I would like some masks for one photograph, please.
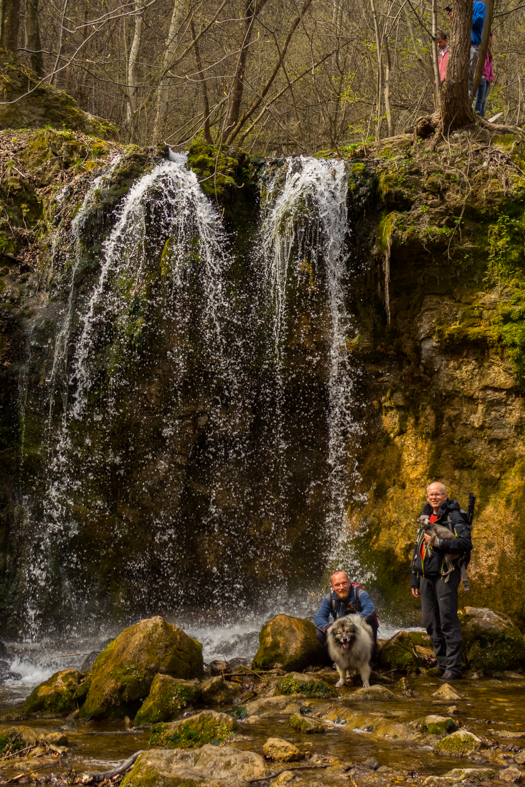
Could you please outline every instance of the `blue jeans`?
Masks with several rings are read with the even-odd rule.
[[[484,118],[485,114],[486,101],[490,90],[491,84],[485,77],[482,77],[477,91],[476,96],[475,112]]]

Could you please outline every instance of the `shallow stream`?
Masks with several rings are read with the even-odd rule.
[[[409,776],[442,775],[453,768],[487,766],[487,760],[475,755],[467,759],[454,759],[437,755],[430,746],[398,736],[393,725],[393,734],[374,732],[375,720],[403,726],[430,713],[448,717],[453,712],[454,719],[483,740],[492,739],[491,762],[498,770],[525,744],[525,675],[509,672],[490,678],[469,674],[452,686],[462,699],[437,702],[433,695],[442,684],[438,679],[421,675],[408,678],[408,683],[415,696],[407,696],[398,682],[399,676],[378,675],[376,682],[381,682],[394,692],[396,699],[385,701],[357,701],[351,697],[360,685],[358,677],[343,689],[338,699],[330,702],[290,696],[278,704],[263,709],[252,724],[240,723],[240,738],[234,745],[260,753],[267,737],[284,737],[321,761],[360,764],[373,756],[381,766],[388,766]],[[95,772],[108,770],[138,750],[148,748],[149,730],[134,728],[123,722],[85,722],[39,719],[17,722],[48,732],[61,730],[67,735],[70,751],[62,758],[42,765],[42,773],[66,771]],[[101,643],[78,641],[69,649],[54,653],[36,645],[9,645],[8,652],[14,655],[10,668],[23,676],[18,680],[9,680],[0,685],[0,715],[14,710],[33,687],[58,669],[81,666],[86,655]],[[243,627],[199,631],[205,644],[205,660],[252,656],[257,639],[255,628],[247,624]],[[326,733],[305,735],[292,729],[289,724],[290,715],[302,710],[321,717],[328,727]],[[367,718],[361,729],[352,729],[345,719],[349,712],[362,712]],[[9,778],[22,771],[12,764],[0,774]],[[322,676],[335,684],[337,674],[329,672]],[[0,722],[0,733],[16,722]]]

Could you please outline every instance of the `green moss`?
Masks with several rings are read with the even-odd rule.
[[[152,684],[149,695],[137,714],[135,724],[152,724],[171,720],[177,717],[183,709],[198,699],[200,695],[200,690],[198,686],[193,684],[178,682],[168,676],[157,675]]]
[[[37,713],[55,714],[59,716],[66,715],[77,708],[76,693],[81,675],[75,670],[66,670],[57,672],[44,682],[34,689],[24,703],[24,713],[30,715]]]
[[[137,760],[132,770],[128,772],[121,783],[121,787],[203,787],[203,780],[196,781],[192,779],[184,778],[180,778],[170,775],[164,775],[147,764],[141,755]]]
[[[461,733],[453,733],[438,741],[435,747],[436,752],[445,756],[460,757],[467,756],[478,748],[480,744],[476,740],[473,735],[466,733],[462,735]]]
[[[333,687],[321,680],[316,681],[314,680],[301,681],[292,675],[288,675],[278,679],[274,693],[277,695],[283,695],[304,694],[313,697],[329,698],[337,696],[337,693]]]
[[[154,748],[177,748],[184,749],[199,748],[206,744],[220,745],[230,740],[233,736],[234,720],[224,721],[224,714],[210,715],[203,713],[176,725],[165,725],[161,724],[153,726],[149,745]]]
[[[410,635],[406,632],[400,632],[395,635],[380,648],[378,656],[381,666],[388,669],[396,670],[402,672],[415,672],[419,670],[420,665],[420,661],[414,649],[414,644],[411,639]]]
[[[447,718],[441,721],[427,723],[423,723],[420,728],[422,733],[434,735],[450,734],[458,729],[458,724],[453,719]]]

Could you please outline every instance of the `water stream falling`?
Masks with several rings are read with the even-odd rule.
[[[118,159],[92,183],[60,249],[70,284],[61,318],[57,323],[48,383],[45,465],[42,490],[26,507],[23,595],[29,633],[62,632],[65,626],[96,630],[101,620],[129,620],[138,615],[180,612],[221,620],[251,610],[290,610],[291,600],[303,608],[318,581],[344,516],[358,472],[348,446],[359,435],[355,389],[357,371],[350,366],[346,343],[353,330],[347,302],[350,283],[345,163],[299,157],[261,170],[260,221],[250,240],[251,253],[236,253],[234,239],[214,204],[206,197],[184,157],[174,154],[133,183],[105,232],[94,229],[93,212],[100,189],[110,188],[120,164]]]

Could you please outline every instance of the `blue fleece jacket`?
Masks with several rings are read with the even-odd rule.
[[[337,601],[337,618],[342,617],[354,611],[358,612],[363,618],[376,614],[376,609],[368,593],[358,586],[352,584],[350,588],[350,593],[348,599],[344,601],[339,600],[335,592],[331,592],[331,598]],[[317,613],[314,620],[315,627],[324,630],[333,623],[335,619],[332,606],[331,601],[325,596]]]
[[[479,0],[475,0],[473,4],[473,18],[472,23],[471,44],[474,45],[479,46],[481,42],[482,31],[483,29],[486,11],[484,3]]]

